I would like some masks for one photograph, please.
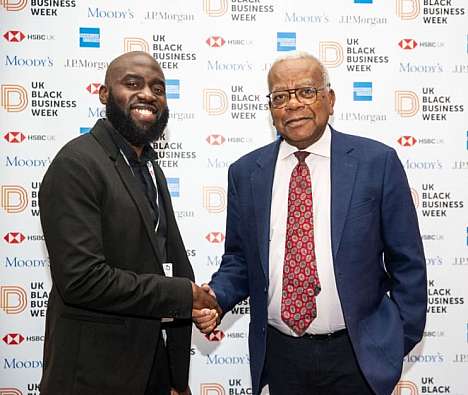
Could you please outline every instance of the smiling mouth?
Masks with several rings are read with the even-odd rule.
[[[315,119],[312,117],[302,117],[298,118],[290,119],[285,122],[285,126],[299,126],[309,121]]]
[[[151,122],[155,120],[158,114],[158,113],[157,109],[153,106],[149,105],[135,105],[130,108],[131,112],[135,118],[141,121],[146,121]]]

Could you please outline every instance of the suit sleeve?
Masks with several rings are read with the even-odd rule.
[[[210,285],[214,291],[221,308],[225,312],[229,311],[238,303],[248,297],[249,293],[248,271],[246,259],[244,254],[242,229],[244,218],[242,218],[240,204],[233,167],[231,166],[228,173],[228,201],[226,227],[225,250],[219,270],[213,276]]]
[[[391,150],[387,156],[384,181],[381,211],[385,266],[391,278],[390,296],[398,307],[403,325],[404,337],[404,350],[405,356],[421,340],[425,326],[427,302],[427,288],[426,265],[422,242],[420,235],[417,216],[412,199],[407,179],[403,168],[394,150]]]
[[[39,200],[41,221],[51,264],[51,271],[54,283],[65,303],[99,312],[154,318],[162,317],[187,318],[191,317],[192,295],[190,280],[183,278],[168,278],[154,274],[140,274],[127,270],[123,270],[109,265],[104,254],[101,224],[103,191],[102,183],[95,165],[89,158],[77,153],[62,154],[58,155],[49,168],[41,185]],[[116,224],[116,226],[128,226],[128,224]]]

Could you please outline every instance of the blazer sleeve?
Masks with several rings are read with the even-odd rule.
[[[235,181],[234,168],[231,166],[228,173],[228,198],[226,228],[225,246],[225,250],[219,270],[213,275],[210,284],[216,295],[218,302],[224,313],[232,309],[235,305],[249,296],[249,285],[248,270],[244,247],[246,242],[243,239],[242,228],[243,224],[241,214],[240,199]]]
[[[97,175],[99,172],[97,159],[69,150],[65,153],[59,153],[49,168],[41,185],[39,196],[41,221],[51,264],[51,272],[54,284],[65,303],[99,312],[154,318],[164,317],[183,318],[191,317],[192,298],[191,283],[187,278],[169,278],[155,274],[140,274],[112,266],[106,260],[103,250],[103,237],[101,228],[103,189],[103,179]],[[130,226],[128,223],[120,226]]]
[[[405,172],[394,150],[390,150],[387,156],[384,179],[381,210],[382,228],[382,235],[384,242],[384,257],[386,269],[391,277],[391,283],[390,296],[398,307],[403,325],[404,337],[404,351],[405,355],[421,340],[425,326],[427,302],[427,285],[426,264],[416,211],[414,206]]]

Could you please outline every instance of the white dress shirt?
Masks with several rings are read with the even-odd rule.
[[[331,185],[330,168],[331,134],[329,125],[319,140],[304,150],[310,153],[305,160],[310,170],[312,189],[314,232],[315,249],[317,269],[322,290],[316,298],[317,315],[305,333],[320,334],[331,333],[345,328],[345,324],[337,290],[334,271],[331,244]],[[290,176],[298,161],[294,154],[298,149],[283,140],[280,144],[274,175],[270,221],[269,276],[268,307],[268,323],[287,335],[298,336],[281,320],[282,279],[286,237],[287,208]]]

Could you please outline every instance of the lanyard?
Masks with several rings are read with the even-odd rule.
[[[156,207],[159,211],[160,204],[159,203],[159,195],[157,183],[154,169],[153,164],[151,160],[150,160],[146,162],[147,167],[154,185],[156,192]],[[121,149],[120,151],[126,163],[129,167],[133,175],[135,176],[135,175],[131,166],[126,156],[125,155]],[[160,216],[158,212],[157,218],[157,222],[155,228],[155,232],[157,232],[159,226],[160,218]]]

